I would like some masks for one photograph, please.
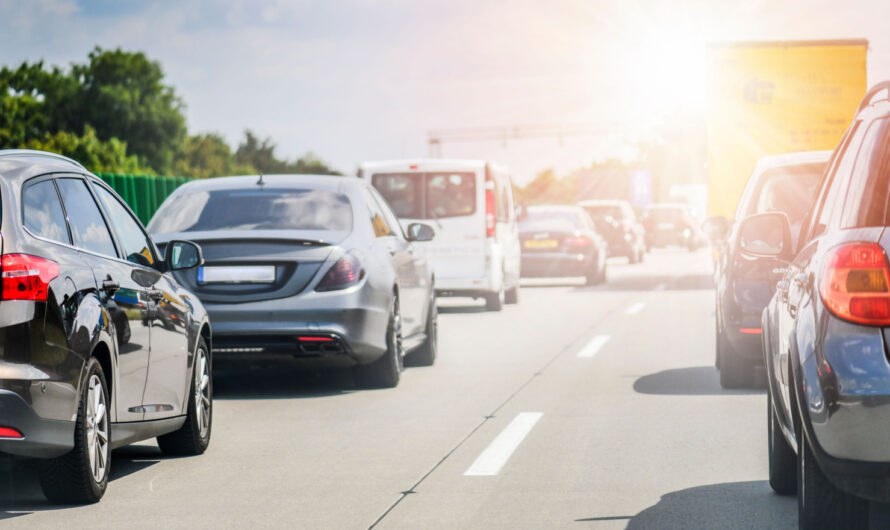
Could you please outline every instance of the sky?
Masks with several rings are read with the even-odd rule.
[[[569,137],[443,144],[443,156],[494,160],[508,166],[521,185],[543,169],[554,168],[559,175],[610,156],[629,156],[626,140],[650,135],[654,125],[677,115],[675,110],[704,108],[705,44],[716,41],[869,38],[869,83],[890,78],[890,3],[885,0],[675,0],[470,0],[141,0],[0,0],[0,64],[11,65],[42,59],[51,66],[82,62],[95,46],[144,52],[163,66],[166,78],[186,104],[185,112],[190,132],[219,132],[234,148],[247,128],[276,142],[279,155],[294,158],[310,150],[339,170],[351,174],[361,161],[428,156],[428,130],[459,128],[584,124],[593,134]]]

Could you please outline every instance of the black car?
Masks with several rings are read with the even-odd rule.
[[[890,446],[887,442],[890,422],[890,363],[887,352],[890,335],[890,266],[888,262],[890,215],[890,81],[873,88],[865,97],[853,121],[834,153],[816,190],[814,202],[802,225],[798,244],[792,245],[792,225],[783,213],[765,213],[747,218],[740,227],[740,248],[754,259],[790,261],[761,320],[768,382],[768,438],[770,486],[779,494],[798,494],[800,528],[867,528],[870,502],[890,503]]]
[[[521,273],[523,277],[585,277],[587,285],[599,284],[606,280],[606,261],[608,253],[608,247],[602,236],[598,233],[592,220],[585,210],[579,206],[557,205],[528,206],[519,222],[519,234],[521,245]]]
[[[112,449],[154,436],[166,454],[191,455],[203,453],[210,440],[212,409],[210,330],[207,315],[198,299],[179,285],[169,272],[199,266],[202,260],[200,247],[186,241],[171,242],[163,260],[138,220],[112,189],[71,159],[35,151],[0,151],[0,204],[2,247],[0,268],[0,454],[41,458],[40,475],[42,487],[49,500],[68,503],[98,502],[106,490]]]
[[[355,178],[306,175],[275,175],[230,177],[196,180],[182,186],[163,202],[148,226],[160,246],[185,237],[200,243],[206,255],[207,265],[175,273],[180,282],[201,297],[214,324],[214,355],[230,357],[267,358],[301,358],[312,362],[352,367],[359,386],[395,387],[399,382],[404,360],[422,365],[433,365],[437,352],[437,314],[434,273],[426,258],[415,249],[414,242],[432,240],[435,231],[427,224],[411,223],[405,232],[387,202],[368,182]]]
[[[687,206],[683,204],[673,203],[657,203],[649,206],[645,211],[642,223],[645,230],[646,246],[647,250],[658,247],[682,246],[692,251],[697,249],[703,244],[702,237],[697,224],[691,215]]]
[[[715,320],[716,324],[716,348],[715,363],[720,372],[720,383],[725,388],[745,387],[754,385],[755,366],[763,363],[760,320],[762,312],[775,291],[775,284],[784,269],[784,264],[780,260],[751,259],[739,251],[739,223],[721,217],[709,219],[706,224],[714,238],[719,257],[715,274],[716,288]],[[776,211],[786,213],[792,228],[792,243],[796,242],[801,223],[812,201],[812,195],[830,156],[828,150],[771,156],[760,160],[748,181],[735,213],[735,221],[740,221],[751,215]]]
[[[582,200],[578,205],[585,209],[594,221],[597,231],[603,235],[607,242],[610,256],[626,256],[630,263],[637,263],[643,260],[646,250],[645,231],[643,227],[638,221],[633,208],[627,201],[619,200]]]

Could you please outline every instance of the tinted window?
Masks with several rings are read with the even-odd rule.
[[[26,228],[35,235],[55,241],[71,244],[64,215],[54,184],[51,180],[46,180],[36,184],[30,185],[25,188],[22,195],[23,207],[23,221]]]
[[[778,212],[786,213],[791,224],[797,226],[801,224],[811,204],[814,193],[825,167],[825,163],[815,163],[771,169],[765,172],[761,180],[762,184],[755,203],[751,205],[745,216],[757,213]]]
[[[93,188],[107,215],[115,233],[124,255],[128,261],[142,265],[151,266],[156,262],[149,241],[138,223],[116,197],[102,186],[93,185]]]
[[[888,189],[888,175],[882,170],[879,157],[875,156],[880,140],[884,135],[887,119],[881,119],[875,121],[869,126],[855,161],[841,220],[841,227],[846,228],[870,226],[882,226],[884,222],[884,213]]]
[[[58,187],[67,213],[74,244],[83,249],[109,256],[118,256],[110,234],[98,207],[83,180],[67,178],[57,180]]]
[[[383,195],[394,211],[400,218],[421,219],[430,219],[471,215],[476,212],[476,174],[472,172],[434,172],[429,173],[391,173],[373,174],[371,183]]]
[[[583,217],[580,212],[566,209],[545,209],[529,208],[526,219],[520,224],[524,227],[534,227],[557,224],[568,225],[577,228],[586,226]]]
[[[351,231],[353,222],[352,209],[349,199],[343,194],[324,190],[298,189],[228,189],[222,190],[187,192],[175,196],[163,204],[148,227],[152,233],[170,233],[192,231],[250,230],[257,229],[294,230]]]
[[[377,174],[372,177],[372,184],[385,198],[397,216],[404,218],[424,218],[422,211],[422,189],[423,174]]]
[[[846,187],[863,134],[863,129],[860,122],[856,122],[854,130],[844,150],[836,161],[832,173],[832,177],[822,199],[821,209],[810,233],[810,238],[814,238],[825,232],[826,228],[839,218],[839,214],[844,200]]]
[[[589,215],[595,219],[597,218],[601,219],[607,217],[611,217],[616,220],[622,220],[624,217],[624,211],[620,205],[589,205],[584,207],[585,211],[587,211]]]

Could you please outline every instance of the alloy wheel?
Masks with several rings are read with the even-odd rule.
[[[194,373],[195,373],[194,390],[195,409],[198,425],[199,435],[202,439],[206,437],[210,425],[211,411],[210,380],[209,365],[206,353],[203,348],[199,348],[197,352],[197,358]]]
[[[107,471],[109,451],[109,423],[104,389],[100,378],[94,374],[89,378],[87,400],[84,417],[90,468],[93,478],[97,483],[101,483],[105,478]]]

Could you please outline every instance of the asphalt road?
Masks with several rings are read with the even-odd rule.
[[[80,507],[50,506],[43,498],[30,463],[0,463],[0,527],[188,527],[408,528],[792,528],[797,524],[795,499],[773,495],[767,483],[765,391],[723,391],[719,386],[714,365],[713,293],[709,251],[662,250],[649,255],[642,265],[610,260],[608,284],[590,288],[573,281],[525,283],[519,304],[491,314],[471,300],[455,299],[441,301],[439,362],[431,368],[408,368],[398,389],[354,390],[348,371],[300,369],[291,365],[218,364],[216,371],[213,438],[207,454],[192,458],[165,458],[151,442],[114,452],[109,489],[100,504]]]

